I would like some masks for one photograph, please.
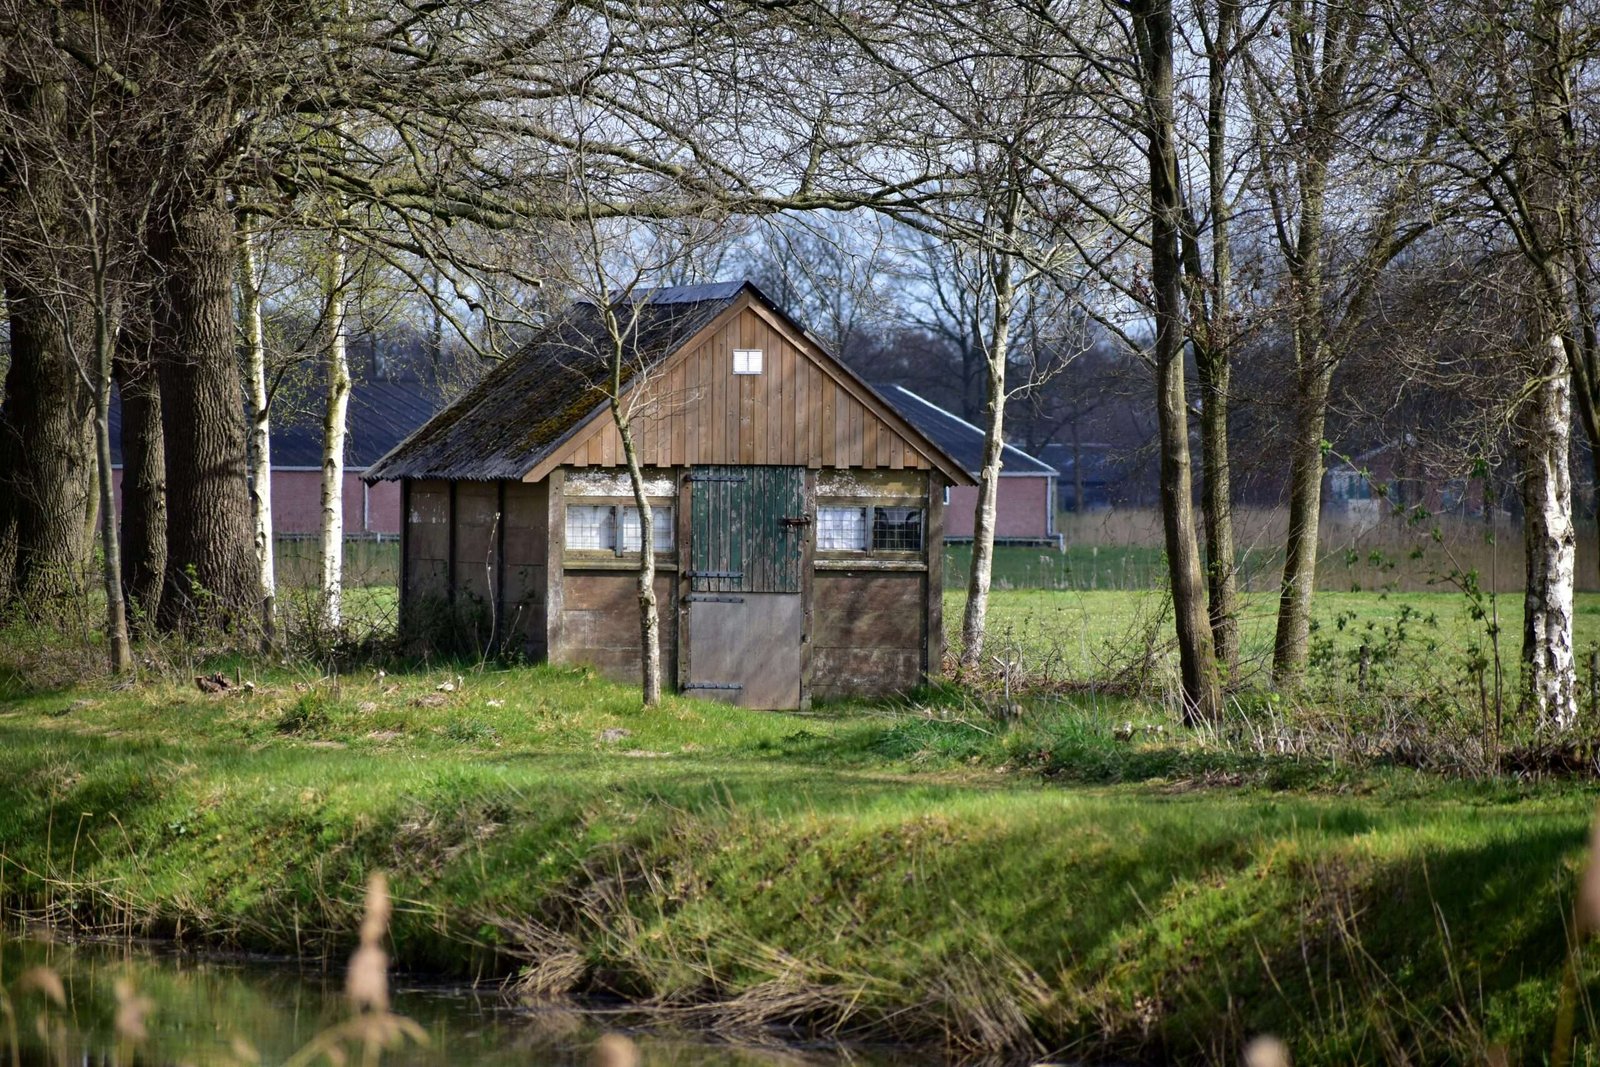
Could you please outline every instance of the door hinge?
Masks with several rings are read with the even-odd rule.
[[[711,579],[743,579],[743,571],[692,571],[687,572],[687,578],[694,579],[704,578]]]
[[[744,603],[744,598],[740,596],[707,594],[701,593],[692,593],[685,596],[685,600],[689,602],[712,603]]]
[[[748,480],[746,475],[738,474],[704,473],[691,473],[684,478],[688,482],[744,482]]]
[[[803,515],[798,517],[788,516],[779,519],[782,525],[790,527],[810,526],[814,521],[812,515]]]
[[[741,690],[745,687],[741,683],[691,682],[682,687],[686,690],[696,689],[711,690]]]

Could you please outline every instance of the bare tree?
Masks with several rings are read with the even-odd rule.
[[[1520,456],[1526,563],[1523,659],[1523,701],[1541,724],[1564,730],[1577,720],[1573,639],[1574,534],[1568,457],[1571,410],[1574,399],[1592,448],[1600,441],[1600,334],[1596,330],[1592,119],[1596,102],[1593,87],[1600,42],[1586,31],[1596,12],[1576,0],[1526,0],[1486,11],[1441,8],[1408,14],[1386,7],[1386,28],[1421,84],[1420,96],[1448,137],[1446,168],[1483,213],[1507,232],[1528,272],[1526,337],[1507,337],[1507,348],[1533,354],[1514,423]]]
[[[1198,165],[1189,169],[1190,180],[1184,184],[1184,211],[1181,243],[1185,297],[1199,393],[1199,440],[1203,475],[1201,504],[1205,535],[1208,611],[1217,661],[1229,680],[1237,676],[1239,655],[1239,606],[1229,422],[1232,405],[1232,363],[1248,324],[1235,286],[1233,220],[1247,186],[1232,115],[1244,51],[1268,23],[1276,8],[1275,0],[1248,9],[1244,0],[1195,0],[1181,29],[1204,68],[1205,101],[1198,114],[1202,135]]]
[[[27,164],[18,175],[11,206],[19,209],[12,221],[24,231],[45,239],[35,244],[29,288],[38,310],[48,319],[83,390],[93,398],[93,432],[108,656],[113,673],[130,672],[132,661],[115,505],[109,417],[122,302],[143,286],[133,268],[139,257],[135,237],[142,229],[141,213],[149,202],[149,191],[119,172],[119,155],[137,150],[125,141],[128,131],[118,123],[112,98],[121,92],[97,62],[61,69],[47,56],[40,61],[61,72],[59,101],[70,119],[28,125],[17,111],[8,110],[9,135],[28,144]],[[81,47],[98,60],[114,42],[113,30],[90,13]]]
[[[5,197],[0,227],[0,270],[3,274],[11,348],[3,405],[0,409],[0,607],[19,606],[29,611],[58,610],[64,596],[80,594],[89,541],[86,526],[93,509],[92,392],[85,387],[68,347],[85,341],[63,335],[61,317],[52,310],[61,300],[59,263],[51,261],[65,246],[82,244],[58,162],[62,141],[71,136],[70,66],[53,52],[44,25],[0,8],[0,25],[6,26],[0,52],[0,196]],[[88,318],[75,314],[70,321],[74,329],[85,328]],[[81,292],[81,280],[70,283]]]
[[[1149,166],[1151,289],[1155,321],[1154,360],[1160,449],[1162,514],[1179,648],[1185,720],[1214,720],[1222,714],[1222,699],[1205,597],[1191,501],[1191,476],[1183,360],[1185,334],[1179,240],[1182,222],[1182,197],[1178,179],[1174,113],[1173,20],[1171,0],[1133,0],[1130,11],[1139,64],[1143,123]]]
[[[1250,75],[1245,84],[1259,174],[1259,195],[1269,213],[1273,238],[1282,265],[1280,290],[1293,356],[1292,414],[1289,441],[1289,523],[1274,645],[1273,670],[1278,684],[1295,686],[1305,670],[1309,649],[1311,599],[1315,586],[1327,414],[1335,372],[1353,333],[1362,321],[1383,268],[1432,225],[1432,214],[1416,202],[1437,141],[1437,126],[1405,105],[1403,78],[1384,46],[1369,0],[1337,5],[1316,0],[1287,0],[1283,10],[1289,33],[1258,38],[1259,46],[1246,53]]]

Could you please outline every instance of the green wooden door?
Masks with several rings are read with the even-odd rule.
[[[804,468],[795,467],[767,467],[703,466],[691,471],[691,592],[724,593],[800,593],[803,540],[809,521],[804,512]]]
[[[691,504],[687,646],[688,692],[753,708],[796,708],[800,698],[801,646],[803,637],[802,566],[804,547],[812,526],[806,512],[803,468],[710,466],[694,468],[689,477]]]

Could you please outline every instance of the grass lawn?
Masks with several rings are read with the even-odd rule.
[[[1046,703],[1006,726],[948,692],[885,706],[837,705],[807,715],[748,712],[681,698],[642,713],[630,691],[576,670],[436,668],[339,679],[220,660],[206,666],[255,680],[255,691],[206,695],[187,681],[149,681],[131,689],[0,674],[0,899],[10,911],[91,929],[343,957],[351,945],[366,871],[389,870],[398,902],[392,945],[401,965],[460,973],[516,973],[526,993],[610,992],[656,1004],[672,1017],[733,1029],[779,1023],[1031,1058],[1041,1052],[1233,1063],[1242,1040],[1264,1029],[1287,1037],[1299,1064],[1470,1060],[1503,1043],[1515,1062],[1540,1062],[1553,1032],[1571,896],[1597,794],[1589,784],[1453,781],[1392,766],[1249,754],[1186,735],[1148,705],[1139,714],[1164,730],[1119,742],[1112,729],[1129,708],[1091,695]],[[998,621],[1033,642],[1050,625],[1081,650],[1116,638],[1155,609],[1136,597],[1031,593],[996,598]],[[1394,607],[1362,602],[1354,625],[1385,624]],[[1595,1026],[1580,1008],[1581,1056],[1595,1056]],[[1581,989],[1600,992],[1595,967],[1581,962]]]
[[[1354,681],[1364,643],[1374,654],[1374,679],[1450,688],[1476,683],[1469,667],[1476,654],[1491,652],[1487,620],[1474,620],[1468,600],[1459,593],[1318,592],[1313,602],[1312,667],[1326,679]],[[1106,677],[1147,656],[1153,661],[1157,674],[1176,674],[1170,605],[1163,591],[1069,591],[1009,589],[994,592],[989,615],[992,650],[1021,658],[1025,669],[1041,671],[1051,668],[1066,678]],[[1241,683],[1262,685],[1268,680],[1277,599],[1266,593],[1243,596]],[[1498,598],[1500,655],[1506,670],[1514,675],[1521,645],[1521,600],[1504,594]],[[1588,651],[1600,642],[1600,594],[1579,593],[1576,608],[1576,643],[1581,669],[1587,665]],[[945,598],[946,637],[955,648],[965,601],[965,591],[948,589]]]

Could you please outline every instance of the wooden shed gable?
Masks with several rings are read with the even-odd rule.
[[[959,467],[928,449],[920,435],[901,416],[841,368],[820,347],[747,293],[634,386],[635,438],[644,466],[673,467],[707,464],[804,466],[902,470],[938,468],[960,483],[970,480]],[[525,476],[530,481],[541,479],[557,466],[614,466],[624,464],[620,436],[603,409]],[[761,350],[762,373],[734,374],[735,350]]]

